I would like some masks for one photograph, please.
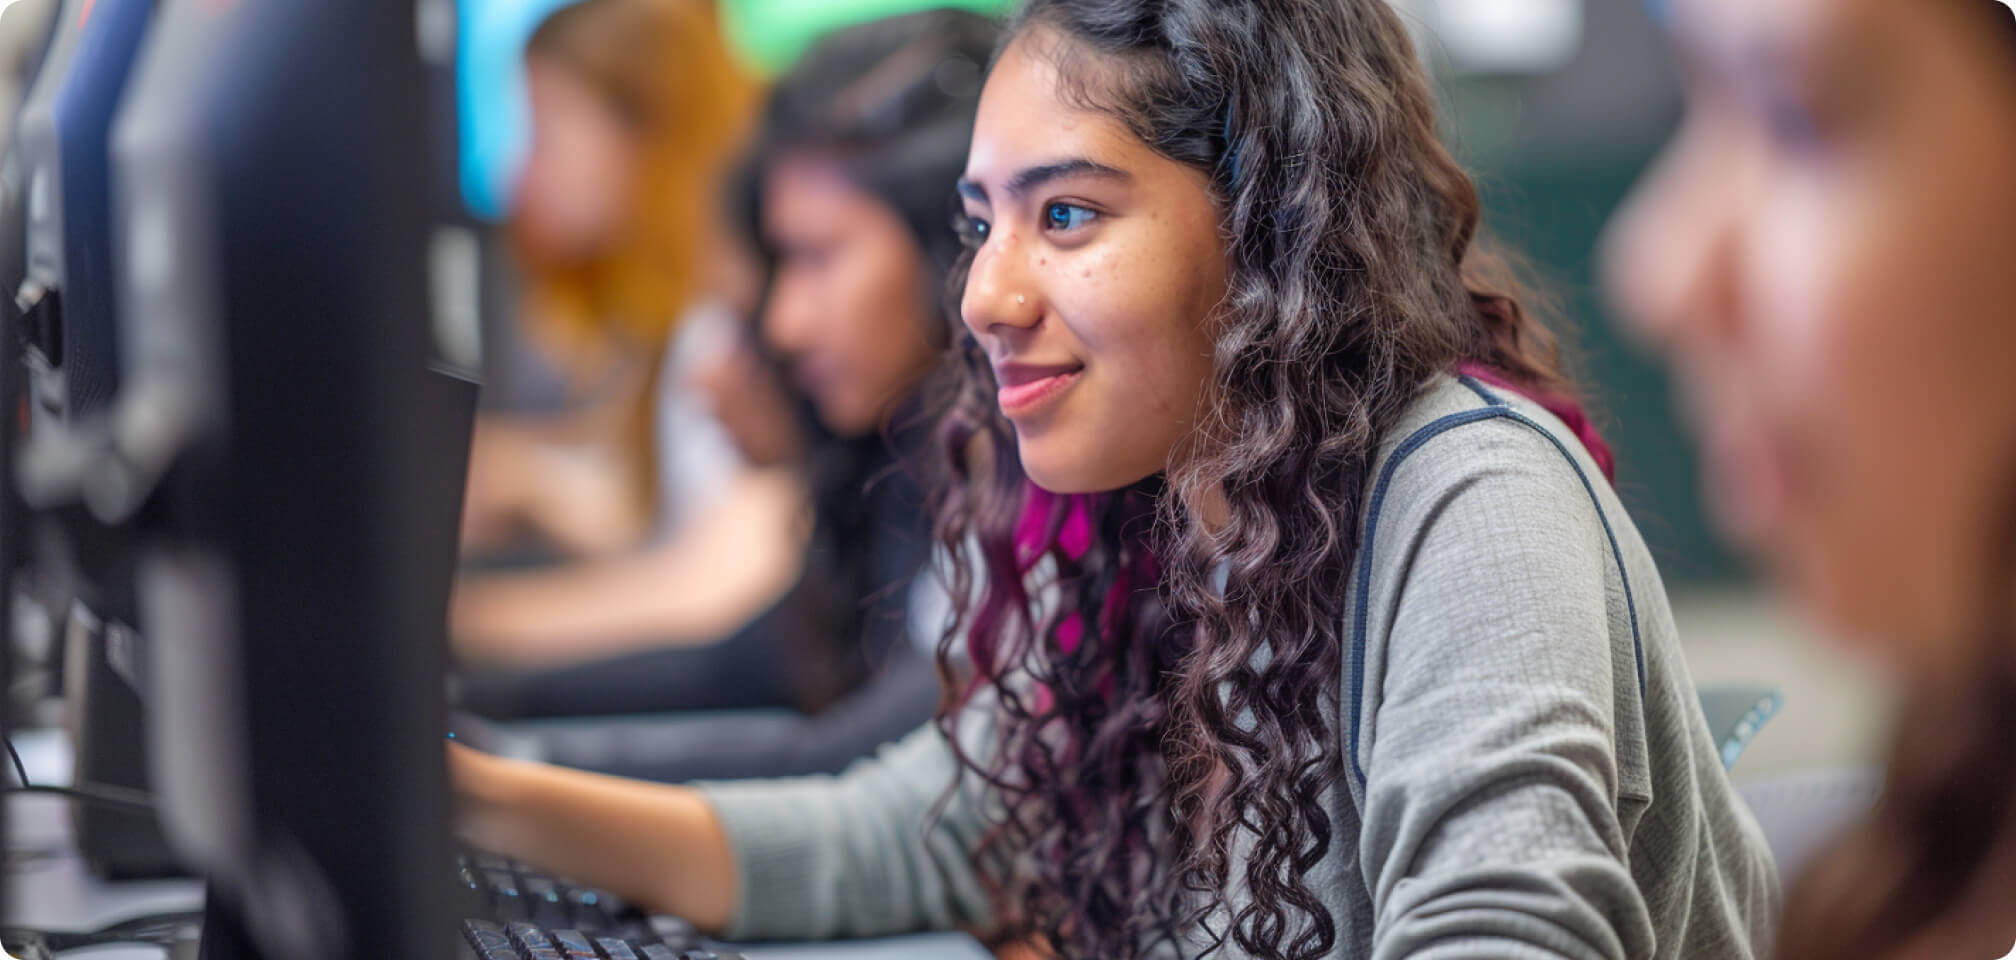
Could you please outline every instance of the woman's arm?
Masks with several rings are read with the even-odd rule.
[[[1369,645],[1362,695],[1377,706],[1364,719],[1362,865],[1375,904],[1374,957],[1563,957],[1616,960],[1654,955],[1653,915],[1628,865],[1631,831],[1650,794],[1625,768],[1620,749],[1642,757],[1642,745],[1621,744],[1619,713],[1639,702],[1631,635],[1615,633],[1606,581],[1612,552],[1594,504],[1567,459],[1527,427],[1503,421],[1467,426],[1425,445],[1401,468],[1382,514],[1372,576],[1398,593],[1373,591],[1371,605],[1390,614],[1389,630]]]
[[[474,843],[686,919],[702,929],[736,939],[818,939],[989,927],[992,906],[970,858],[984,826],[971,782],[947,796],[958,770],[949,746],[932,726],[925,728],[838,776],[707,784],[694,788],[661,786],[492,758],[451,747],[451,771],[464,807],[465,835]]]
[[[650,523],[652,492],[642,487],[633,452],[628,451],[620,422],[601,408],[548,417],[481,416],[472,435],[461,537],[465,550],[480,551],[507,546],[514,539],[531,533],[568,555],[595,556],[635,546]]]
[[[461,801],[463,836],[477,847],[511,856],[609,891],[655,911],[681,916],[704,931],[718,932],[728,924],[735,906],[736,866],[725,832],[702,793],[692,788],[652,784],[503,759],[451,744],[448,749],[451,776]]]
[[[699,643],[721,638],[752,618],[786,590],[800,571],[807,526],[802,483],[788,470],[751,471],[684,535],[671,543],[637,554],[586,562],[557,570],[472,577],[459,584],[453,602],[452,625],[457,651],[473,663],[535,667],[598,659],[670,643]]]

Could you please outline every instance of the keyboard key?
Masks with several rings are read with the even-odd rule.
[[[551,878],[537,875],[520,876],[520,889],[526,898],[532,922],[548,927],[568,927],[573,925],[569,910],[556,884]]]
[[[621,900],[596,890],[561,884],[560,891],[568,906],[568,913],[577,928],[607,933],[617,923],[623,912]]]
[[[681,954],[669,947],[659,944],[650,944],[640,946],[639,953],[643,960],[682,960]]]
[[[622,940],[607,938],[599,938],[595,942],[603,957],[607,960],[639,960],[638,955],[632,948],[630,944]]]
[[[524,922],[515,922],[508,925],[508,931],[511,941],[520,949],[523,960],[564,960],[561,951],[555,947],[546,931],[535,925]]]
[[[561,950],[567,960],[602,960],[589,937],[577,930],[556,930],[551,932],[554,940]]]
[[[601,890],[591,890],[598,908],[608,916],[616,917],[635,912],[635,908],[626,901],[614,894]]]
[[[697,948],[702,944],[699,932],[691,923],[679,918],[667,916],[654,916],[649,919],[657,938],[676,949],[688,950]]]
[[[484,876],[490,895],[491,901],[499,919],[510,920],[523,920],[528,918],[529,914],[515,877],[507,871],[487,870]]]
[[[559,904],[563,902],[558,886],[551,878],[537,875],[520,876],[518,886],[526,896]]]
[[[492,922],[481,920],[466,920],[462,926],[465,940],[480,960],[521,960],[503,928]]]

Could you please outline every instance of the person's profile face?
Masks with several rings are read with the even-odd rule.
[[[940,354],[934,333],[937,298],[920,245],[902,218],[889,205],[855,185],[835,163],[810,156],[786,159],[770,168],[762,182],[765,239],[776,256],[760,329],[768,344],[787,359],[793,384],[811,396],[821,421],[837,434],[855,437],[873,432],[896,403],[913,391]]]
[[[1986,536],[2009,513],[2016,453],[2016,144],[2016,35],[1987,0],[1674,0],[1671,33],[1688,77],[1685,127],[1611,230],[1608,254],[1612,283],[1634,331],[1669,354],[1704,449],[1710,498],[1725,529],[1764,560],[1805,608],[1852,636],[1877,640],[1952,636],[1969,628],[1985,594]],[[1925,649],[1887,646],[1888,655],[1923,656]]]
[[[572,68],[535,53],[526,58],[526,75],[532,126],[528,156],[515,192],[514,215],[520,237],[535,255],[555,263],[586,261],[605,252],[618,240],[634,199],[639,147],[637,135],[606,99]]]
[[[1056,493],[1114,490],[1161,471],[1194,428],[1213,361],[1212,317],[1226,290],[1226,253],[1205,174],[1157,153],[1114,118],[1060,98],[1057,71],[1047,47],[1057,37],[1035,27],[1007,47],[985,85],[961,193],[973,257],[961,305],[962,319],[995,366],[999,407],[1015,428],[1022,463],[1031,480]]]

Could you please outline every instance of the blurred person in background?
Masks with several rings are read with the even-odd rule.
[[[522,167],[511,186],[508,235],[524,280],[516,332],[532,362],[546,365],[548,403],[563,409],[547,417],[492,417],[479,426],[466,537],[478,549],[521,535],[539,536],[563,553],[597,553],[632,545],[645,536],[660,505],[653,431],[660,364],[681,318],[712,305],[748,300],[733,241],[716,208],[726,169],[741,144],[760,90],[727,50],[711,0],[586,0],[561,4],[532,34],[522,58],[532,126]],[[541,445],[578,453],[592,467],[570,471],[564,456],[538,457]]]
[[[491,381],[472,450],[464,547],[479,564],[507,548],[541,544],[559,560],[535,571],[466,573],[456,591],[454,626],[459,655],[473,662],[586,659],[639,638],[715,638],[746,621],[790,585],[802,547],[803,489],[792,471],[746,458],[717,423],[701,381],[736,355],[740,314],[753,306],[756,274],[722,202],[727,170],[756,112],[758,88],[727,50],[711,0],[587,0],[562,6],[533,31],[522,58],[531,122],[528,153],[512,191],[509,233],[525,283],[516,324],[491,348],[507,357]]]
[[[938,579],[924,572],[932,543],[915,469],[928,439],[918,394],[948,343],[940,292],[961,245],[953,228],[953,186],[963,166],[984,66],[999,36],[994,20],[945,9],[846,27],[820,42],[775,86],[744,179],[744,208],[769,270],[758,325],[762,342],[808,410],[801,461],[813,492],[812,535],[800,577],[784,597],[724,640],[680,649],[659,649],[558,670],[492,672],[471,676],[464,703],[491,716],[561,715],[784,707],[782,714],[685,719],[662,725],[570,723],[545,735],[542,755],[560,763],[656,779],[832,772],[926,722],[939,698],[939,683],[929,650],[942,631],[946,605]],[[668,595],[694,588],[672,576],[648,588]],[[555,655],[579,655],[577,639],[553,635]]]
[[[1785,958],[2001,958],[2016,939],[2016,375],[2016,26],[2006,5],[1989,0],[1673,0],[1671,32],[1688,69],[1688,122],[1612,233],[1613,284],[1638,333],[1670,354],[1707,455],[1707,482],[1725,531],[1763,561],[1792,600],[1857,653],[1891,669],[1906,698],[1877,809],[1795,882],[1779,946]]]

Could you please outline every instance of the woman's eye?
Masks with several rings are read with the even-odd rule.
[[[1837,103],[1830,103],[1824,98],[1814,96],[1809,90],[1787,83],[1770,85],[1758,98],[1757,109],[1766,133],[1774,144],[1792,153],[1813,153],[1836,141],[1842,118]]]
[[[1814,113],[1802,104],[1785,97],[1769,97],[1758,105],[1764,129],[1772,140],[1783,146],[1798,148],[1808,146],[1819,140],[1819,125]]]
[[[977,247],[986,241],[991,225],[985,220],[968,215],[960,215],[956,221],[957,234],[968,247]]]
[[[795,269],[804,270],[817,269],[825,263],[829,255],[828,249],[822,246],[806,245],[787,245],[779,248],[777,254],[777,269]]]
[[[1044,223],[1050,229],[1056,231],[1066,231],[1082,227],[1096,218],[1098,213],[1087,208],[1067,203],[1058,202],[1047,205],[1044,212]]]

